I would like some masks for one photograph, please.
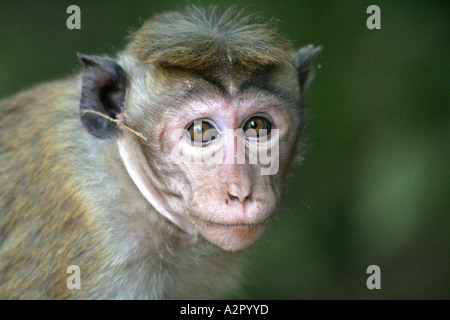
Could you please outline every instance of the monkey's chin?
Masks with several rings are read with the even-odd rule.
[[[265,225],[264,223],[231,225],[215,223],[199,219],[195,221],[195,223],[202,236],[212,243],[217,245],[223,249],[232,252],[240,251],[247,248],[255,242],[260,237],[264,230]]]

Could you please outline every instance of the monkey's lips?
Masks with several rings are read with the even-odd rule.
[[[255,242],[260,236],[264,230],[266,224],[266,220],[259,221],[254,223],[223,223],[206,220],[196,217],[193,221],[202,235],[208,240],[213,243],[228,251],[237,251],[245,249]]]

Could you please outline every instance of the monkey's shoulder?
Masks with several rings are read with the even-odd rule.
[[[0,114],[2,118],[7,117],[9,121],[2,120],[5,124],[12,123],[12,120],[19,121],[27,114],[34,116],[42,112],[42,115],[60,110],[62,111],[70,109],[77,110],[81,91],[81,79],[76,75],[65,78],[38,84],[23,90],[13,95],[0,100]]]

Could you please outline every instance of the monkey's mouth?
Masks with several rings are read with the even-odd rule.
[[[247,223],[241,222],[233,224],[229,224],[216,222],[212,221],[205,220],[201,221],[207,226],[214,226],[228,228],[250,228],[257,227],[267,223],[264,221],[262,221],[254,223]]]
[[[259,221],[230,223],[220,222],[203,219],[197,216],[190,215],[193,222],[197,227],[200,232],[206,239],[215,244],[228,251],[238,251],[247,248],[257,240],[265,228],[268,219],[263,219]]]
[[[233,223],[219,222],[203,219],[196,215],[190,214],[188,215],[193,219],[194,223],[200,223],[208,227],[212,227],[233,228],[255,228],[261,226],[266,225],[268,219],[264,219],[259,221],[251,222],[239,222]]]

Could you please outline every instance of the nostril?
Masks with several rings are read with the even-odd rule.
[[[250,183],[231,183],[228,188],[228,198],[229,200],[238,202],[242,204],[245,204],[247,200],[250,200],[252,192],[252,188]]]
[[[234,201],[243,202],[243,203],[248,200],[251,200],[251,194],[247,195],[243,197],[242,196],[242,201],[240,197],[233,195],[231,193],[227,194],[229,195],[229,199],[232,201]],[[228,200],[226,200],[226,201],[228,205]]]

